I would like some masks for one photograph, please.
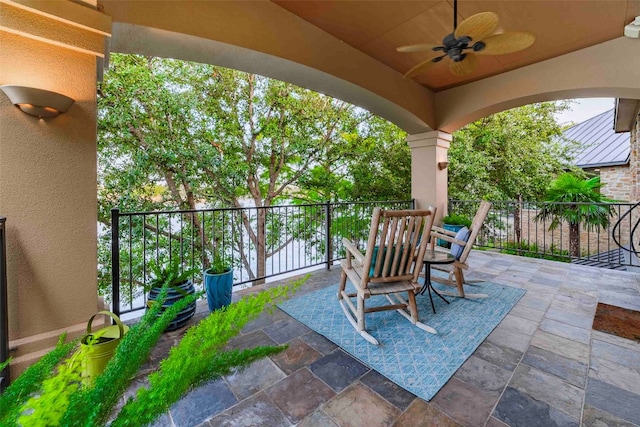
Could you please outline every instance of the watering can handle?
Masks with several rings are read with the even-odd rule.
[[[91,328],[93,319],[97,316],[97,315],[102,314],[106,315],[112,318],[116,323],[118,325],[120,336],[121,339],[124,335],[124,327],[121,321],[118,316],[113,313],[109,311],[103,310],[105,311],[100,311],[92,316],[89,320],[87,326],[87,334],[91,334],[92,333]]]

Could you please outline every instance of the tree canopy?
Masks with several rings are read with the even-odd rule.
[[[296,201],[410,199],[410,159],[403,132],[394,125],[350,104],[294,85],[260,76],[208,65],[153,57],[114,54],[108,71],[99,89],[98,155],[99,161],[99,220],[109,225],[109,208],[118,207],[124,211],[146,211],[166,209],[192,210],[207,207],[265,207]],[[258,264],[253,272],[248,254],[241,253],[243,266],[256,277],[263,277],[266,258],[281,249],[293,236],[306,232],[301,220],[299,226],[267,220],[265,210],[258,210],[254,219],[241,212],[243,235],[258,252]],[[267,226],[289,227],[289,236],[266,241],[264,233]],[[190,220],[205,247],[209,243],[203,231],[202,219],[190,215]],[[106,252],[102,263],[107,265]]]
[[[264,208],[280,204],[333,201],[404,200],[411,198],[411,154],[403,131],[387,121],[348,103],[296,86],[264,77],[209,65],[153,57],[114,54],[98,93],[98,133],[99,221],[110,226],[109,208],[118,207],[124,211],[142,211],[252,206]],[[470,124],[456,133],[449,154],[449,194],[452,198],[475,199],[539,199],[555,175],[567,166],[567,145],[558,141],[562,131],[552,115],[567,106],[562,104],[541,103],[499,113]],[[266,259],[309,230],[305,225],[306,218],[287,217],[286,221],[267,217],[265,209],[258,209],[251,219],[243,212],[238,220],[244,231],[238,237],[259,253],[256,268],[247,253],[240,253],[241,264],[255,277],[264,276]],[[200,250],[216,244],[217,237],[204,234],[205,217],[183,216],[200,240]],[[100,266],[109,265],[107,246],[100,247]],[[146,235],[130,225],[129,237]],[[107,286],[109,279],[106,269],[101,272],[101,284]],[[212,252],[203,256],[204,267],[215,256]],[[174,239],[170,231],[163,234],[163,238]],[[272,237],[266,239],[265,234],[268,227]]]
[[[552,180],[564,170],[570,168],[570,153],[573,147],[571,142],[562,140],[563,127],[557,123],[554,114],[568,108],[567,102],[546,102],[523,106],[489,116],[474,122],[454,133],[449,153],[449,197],[456,199],[471,200],[483,199],[496,200],[515,200],[520,196],[525,200],[536,201],[543,197]]]
[[[211,205],[240,206],[240,198],[250,197],[256,206],[268,206],[279,199],[295,197],[328,200],[387,198],[409,198],[410,156],[402,131],[392,124],[352,105],[293,85],[259,76],[208,65],[159,58],[114,54],[99,93],[99,134],[100,200],[105,207],[117,204],[126,208],[149,209],[170,206],[192,209],[199,200]]]

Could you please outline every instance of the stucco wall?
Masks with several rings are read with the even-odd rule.
[[[446,162],[448,150],[452,139],[451,135],[438,131],[414,135],[408,135],[407,140],[411,149],[412,171],[412,181],[411,196],[415,199],[416,209],[426,209],[431,206],[436,208],[435,221],[439,221],[447,212],[447,168],[441,169],[437,166],[438,162]]]
[[[96,56],[43,41],[45,35],[39,34],[37,39],[0,30],[0,84],[22,85],[55,91],[77,100],[68,112],[56,118],[45,120],[25,114],[11,104],[4,94],[0,92],[0,215],[7,217],[7,258],[10,348],[16,360],[28,353],[43,351],[51,340],[46,336],[85,323],[98,307],[96,276],[97,259],[96,248],[97,237],[96,130]],[[47,19],[34,14],[33,22]],[[54,24],[49,31],[57,31]]]

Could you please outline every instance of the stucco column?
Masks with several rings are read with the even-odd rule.
[[[96,122],[97,118],[96,77],[97,61],[104,55],[105,37],[110,29],[110,19],[93,8],[69,1],[35,2],[18,0],[0,5],[0,85],[18,85],[57,92],[72,98],[75,102],[68,111],[55,118],[43,119],[23,113],[11,103],[5,94],[0,92],[0,214],[6,218],[10,353],[14,358],[10,368],[12,377],[51,348],[61,333],[67,330],[71,338],[82,333],[88,319],[98,309],[97,286],[97,229]]]
[[[447,168],[445,164],[448,160],[447,154],[453,135],[443,132],[434,131],[406,136],[411,149],[412,163],[412,196],[416,201],[416,208],[426,208],[430,206],[437,206],[436,222],[446,214],[448,200],[447,189]]]

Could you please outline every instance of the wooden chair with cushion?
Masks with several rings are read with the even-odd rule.
[[[452,264],[433,266],[432,268],[444,271],[448,273],[448,278],[431,277],[432,281],[436,281],[451,286],[457,286],[458,293],[440,292],[445,295],[458,297],[475,298],[486,298],[487,294],[475,294],[465,293],[464,287],[465,281],[463,271],[469,268],[467,258],[472,247],[485,221],[492,204],[487,201],[482,201],[476,213],[469,229],[465,232],[465,228],[456,233],[439,227],[433,226],[431,232],[431,249],[438,249],[435,245],[437,238],[451,243],[451,254],[457,259]]]
[[[428,245],[428,238],[434,218],[435,208],[424,210],[384,210],[378,207],[374,209],[368,241],[364,254],[351,242],[346,238],[342,240],[346,249],[346,259],[342,261],[342,272],[338,295],[338,299],[347,318],[354,328],[369,342],[378,345],[378,341],[365,330],[365,314],[385,310],[396,310],[420,329],[436,334],[434,329],[418,321],[418,313],[415,294],[422,286],[418,281],[423,259]],[[378,295],[385,296],[390,304],[380,306],[366,307],[367,299]],[[346,292],[347,277],[356,289],[355,293]],[[406,292],[406,300],[400,295]]]

